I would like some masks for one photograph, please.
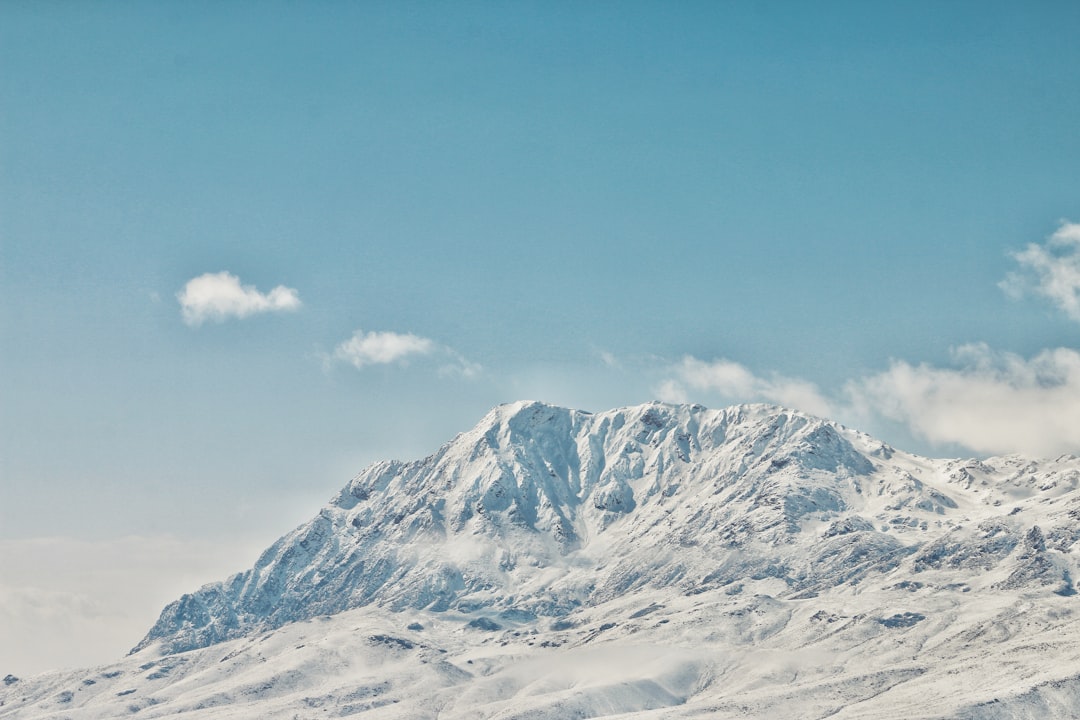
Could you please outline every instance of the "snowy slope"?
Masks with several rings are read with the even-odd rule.
[[[930,460],[901,452],[858,432],[792,411],[760,404],[718,410],[656,403],[592,415],[535,402],[497,407],[476,426],[421,461],[376,463],[357,476],[314,519],[277,541],[250,570],[185,596],[168,607],[132,656],[112,667],[0,683],[0,717],[274,717],[533,718],[596,717],[1067,717],[1080,707],[1080,631],[1073,630],[1080,526],[1080,460],[1070,456],[1042,462],[1013,456],[983,460]]]

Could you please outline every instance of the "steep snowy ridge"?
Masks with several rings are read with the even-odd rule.
[[[276,717],[525,718],[600,717],[633,712],[635,717],[1048,717],[1080,702],[1080,632],[1074,629],[1080,531],[1080,459],[1068,455],[1044,462],[1013,456],[980,460],[933,460],[908,454],[835,423],[769,405],[744,405],[719,410],[654,403],[593,414],[534,402],[496,407],[479,424],[420,461],[375,463],[355,477],[317,516],[270,546],[251,569],[172,602],[128,660],[93,672],[54,674],[0,685],[0,717],[102,718],[137,712],[140,717]]]
[[[250,570],[171,604],[139,648],[160,640],[171,652],[192,649],[267,627],[373,603],[394,609],[483,609],[516,617],[555,616],[647,583],[701,588],[701,575],[715,585],[745,571],[742,560],[725,572],[710,567],[710,559],[753,541],[768,546],[785,543],[804,516],[839,512],[851,506],[856,477],[871,473],[874,466],[833,424],[765,406],[745,406],[719,411],[654,404],[593,415],[534,402],[497,407],[477,426],[418,463],[378,463],[356,477],[317,517],[280,540]],[[619,560],[600,571],[558,577],[557,571],[605,562],[605,554]],[[760,552],[761,572],[779,572],[773,553]]]

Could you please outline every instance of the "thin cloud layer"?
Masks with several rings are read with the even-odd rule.
[[[107,645],[110,641],[108,633],[117,631],[115,617],[105,613],[95,599],[85,594],[43,589],[35,587],[14,587],[0,583],[0,661],[4,673],[11,671],[17,676],[40,672],[58,667],[56,657],[64,657],[63,664],[70,667],[86,662],[100,662],[106,659],[103,655],[85,652],[84,647]],[[113,639],[114,657],[129,648]],[[125,627],[127,645],[138,632]]]
[[[936,444],[956,443],[981,453],[1022,453],[1041,457],[1080,451],[1080,352],[1063,348],[1042,351],[1031,359],[992,350],[984,344],[973,344],[954,349],[955,368],[940,368],[895,360],[885,372],[848,383],[847,394],[857,416],[879,416],[903,423],[916,435]]]
[[[1010,296],[1017,299],[1031,292],[1047,299],[1074,321],[1080,322],[1080,224],[1063,222],[1058,230],[1043,244],[1031,243],[1023,250],[1012,255],[1019,264],[1022,270],[1010,273],[999,285]]]
[[[241,568],[262,543],[254,538],[234,543],[224,551],[219,541],[161,536],[132,536],[92,541],[66,537],[0,539],[0,677],[10,672],[22,677],[54,668],[86,666],[109,662],[127,652],[143,636],[163,607],[182,593]]]
[[[674,377],[664,379],[655,390],[660,399],[673,402],[686,402],[688,398],[687,388],[701,392],[715,393],[726,400],[736,402],[765,401],[795,408],[815,415],[830,416],[834,407],[821,393],[815,384],[808,381],[774,374],[766,378],[757,375],[741,364],[725,359],[719,359],[709,362],[687,355],[673,369]]]
[[[952,351],[954,366],[945,368],[894,360],[884,372],[850,380],[836,392],[826,394],[810,381],[778,375],[763,378],[740,364],[724,359],[708,362],[689,356],[669,368],[669,375],[653,389],[661,400],[683,403],[712,397],[727,402],[771,402],[870,429],[884,420],[903,424],[912,435],[937,446],[959,445],[979,454],[1021,453],[1033,456],[1054,456],[1064,453],[1080,453],[1080,352],[1066,348],[1046,350],[1029,359],[1010,353],[996,351],[981,343],[961,346]]]
[[[230,318],[245,318],[254,314],[273,312],[294,311],[302,305],[296,290],[280,285],[265,293],[259,291],[252,285],[242,285],[238,277],[228,272],[203,274],[187,282],[182,291],[177,294],[184,322],[190,326],[197,327],[207,321],[222,322]]]

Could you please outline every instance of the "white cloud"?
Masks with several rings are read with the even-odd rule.
[[[655,389],[656,396],[674,402],[685,402],[688,397],[687,388],[703,392],[714,392],[727,401],[740,402],[765,401],[787,406],[812,414],[829,417],[833,411],[832,405],[812,382],[776,374],[761,378],[739,363],[724,359],[707,362],[687,355],[671,369],[675,377],[665,379]]]
[[[439,363],[436,373],[441,377],[458,377],[468,379],[476,378],[483,370],[482,366],[469,360],[452,348],[440,344],[428,338],[409,333],[399,333],[391,331],[378,331],[366,332],[357,329],[349,339],[339,344],[331,354],[324,356],[325,367],[329,369],[334,363],[346,363],[358,369],[373,365],[404,364],[413,358],[430,357]]]
[[[365,333],[361,330],[356,330],[352,337],[340,344],[333,353],[333,359],[351,364],[358,369],[375,364],[387,364],[403,361],[410,356],[431,354],[438,347],[434,341],[409,333],[382,332],[376,331]]]
[[[835,392],[823,393],[816,385],[805,380],[774,374],[763,378],[741,364],[723,359],[707,362],[689,356],[670,367],[668,375],[652,391],[663,401],[682,403],[711,392],[724,402],[768,401],[871,430],[885,422],[902,424],[913,436],[935,446],[961,446],[979,454],[1021,453],[1033,456],[1055,456],[1067,452],[1080,453],[1080,351],[1066,348],[1046,350],[1028,359],[1012,353],[995,351],[981,343],[954,348],[952,368],[894,360],[886,371],[850,380]]]
[[[1043,244],[1031,243],[1023,250],[1012,255],[1019,264],[1022,270],[1010,273],[999,285],[1010,296],[1018,299],[1028,292],[1032,292],[1049,300],[1066,314],[1071,320],[1080,322],[1080,224],[1063,222],[1058,230]]]
[[[965,345],[953,351],[957,368],[939,368],[896,361],[884,372],[848,383],[847,394],[856,414],[863,417],[877,415],[904,423],[914,434],[936,444],[957,443],[978,452],[995,453],[1019,452],[1042,457],[1080,450],[1080,352],[1064,348],[1044,351],[1029,360],[1014,354],[993,351],[984,344]]]
[[[242,285],[238,277],[228,272],[203,274],[187,282],[182,291],[177,294],[181,307],[184,322],[190,326],[196,327],[209,320],[220,323],[229,318],[244,318],[254,314],[269,312],[292,311],[300,307],[301,303],[296,290],[279,285],[266,293],[259,292],[254,286]]]

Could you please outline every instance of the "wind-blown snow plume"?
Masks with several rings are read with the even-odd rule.
[[[757,375],[741,364],[725,359],[719,359],[709,362],[688,355],[672,368],[675,377],[666,379],[655,390],[660,399],[671,402],[687,402],[686,388],[704,392],[714,392],[726,400],[734,402],[765,401],[780,404],[820,416],[832,416],[832,405],[821,393],[816,385],[808,381],[776,374],[766,378]]]
[[[280,285],[265,293],[258,291],[254,286],[241,284],[240,279],[226,271],[216,273],[206,273],[187,282],[182,291],[177,294],[184,322],[194,328],[206,321],[222,322],[229,318],[244,318],[254,314],[271,312],[294,311],[302,305],[296,290]]]

